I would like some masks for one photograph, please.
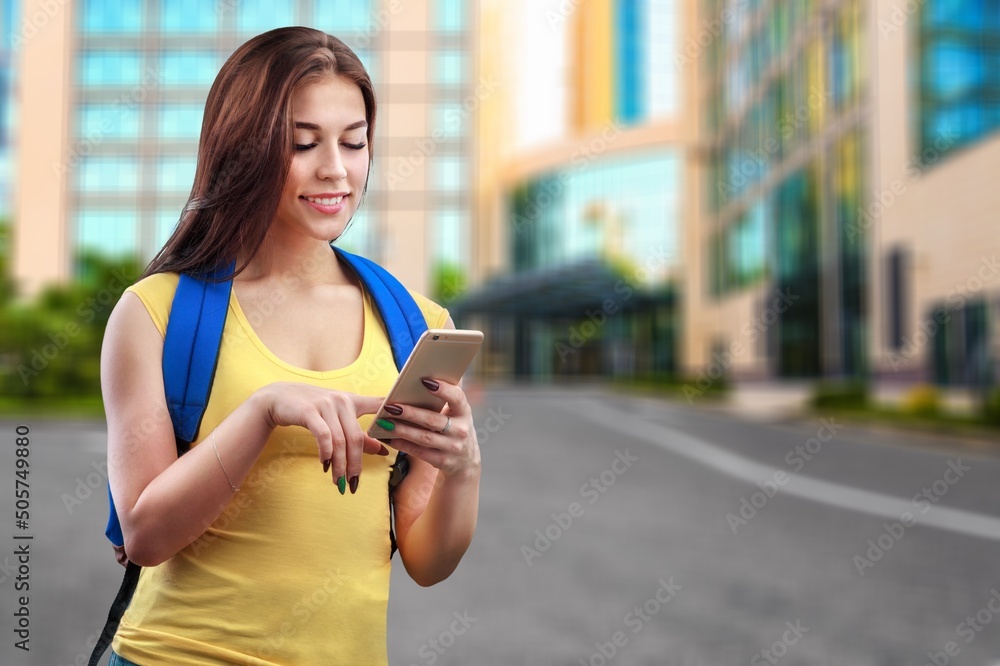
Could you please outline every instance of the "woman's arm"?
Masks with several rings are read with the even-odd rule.
[[[359,415],[376,411],[381,399],[331,391],[303,384],[275,383],[255,392],[220,423],[201,445],[195,446],[183,456],[177,457],[174,433],[165,398],[162,371],[163,339],[137,296],[127,291],[112,312],[104,337],[101,360],[102,391],[108,423],[108,478],[122,527],[127,558],[140,565],[153,566],[163,562],[198,538],[218,518],[234,494],[229,481],[239,487],[259,456],[272,430],[279,425],[302,425],[317,437],[319,460],[316,473],[324,472],[323,461],[334,460],[334,479],[345,473],[360,473],[362,452],[377,453],[381,444],[362,434],[356,420]]]
[[[470,407],[461,387],[438,380],[440,388],[435,392],[448,402],[442,414],[402,405],[403,413],[393,419],[402,439],[392,440],[395,447],[410,454],[410,471],[394,493],[395,529],[400,556],[409,575],[420,585],[429,586],[446,579],[455,569],[471,542],[477,522],[481,468],[480,454]],[[447,434],[439,433],[448,417],[452,419]],[[450,317],[445,328],[455,328]]]

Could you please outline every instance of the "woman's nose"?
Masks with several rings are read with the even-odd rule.
[[[347,177],[347,171],[341,158],[339,149],[336,147],[331,147],[331,149],[325,153],[323,161],[319,167],[317,175],[322,179],[328,179],[334,181]]]

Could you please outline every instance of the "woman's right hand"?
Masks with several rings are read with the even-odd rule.
[[[294,382],[276,382],[259,389],[256,396],[261,402],[265,422],[272,429],[278,426],[301,426],[307,428],[316,438],[320,461],[325,471],[332,468],[332,477],[335,483],[343,476],[353,492],[357,489],[363,454],[388,455],[388,450],[378,441],[361,430],[357,420],[362,415],[376,413],[384,398],[357,395]]]

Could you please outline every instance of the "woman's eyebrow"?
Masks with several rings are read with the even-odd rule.
[[[321,126],[315,123],[295,121],[294,126],[297,129],[302,129],[306,130],[321,131]],[[344,131],[347,131],[363,127],[367,127],[367,122],[364,120],[360,120],[351,124],[344,128]]]

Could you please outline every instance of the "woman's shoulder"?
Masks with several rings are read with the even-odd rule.
[[[179,281],[179,274],[171,272],[159,272],[147,276],[137,281],[127,288],[126,291],[143,292],[149,293],[160,291],[174,291]]]
[[[179,281],[179,273],[161,272],[144,277],[125,289],[125,292],[130,292],[136,295],[142,302],[160,333],[164,336],[171,306]]]
[[[424,315],[426,321],[429,328],[443,328],[450,315],[447,309],[441,305],[420,293],[410,289],[407,289]]]

